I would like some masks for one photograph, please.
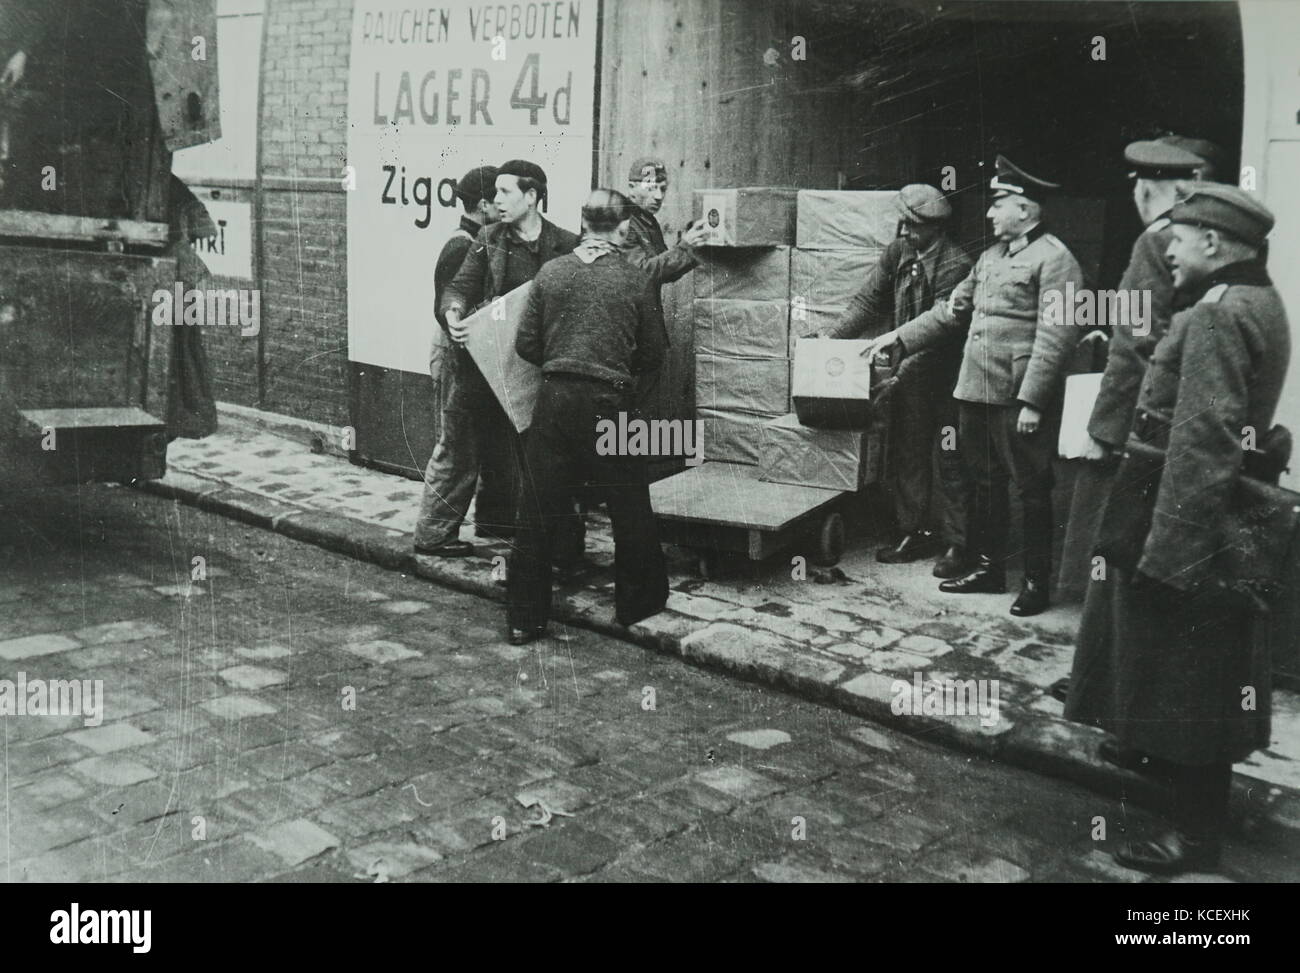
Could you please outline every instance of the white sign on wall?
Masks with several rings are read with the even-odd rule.
[[[348,166],[340,180],[356,179],[347,199],[348,252],[349,358],[353,361],[413,372],[425,371],[433,327],[433,270],[440,249],[457,228],[462,211],[454,196],[455,182],[472,167],[519,158],[539,163],[548,175],[547,219],[576,232],[580,207],[590,189],[592,173],[598,0],[567,0],[487,5],[462,1],[418,8],[402,0],[355,0],[350,62]]]
[[[215,235],[205,240],[195,241],[193,245],[195,251],[213,275],[252,280],[252,203],[219,198],[228,191],[190,187],[206,208],[216,228]]]

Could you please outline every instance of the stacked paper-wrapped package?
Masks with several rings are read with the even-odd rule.
[[[803,190],[797,195],[796,246],[792,259],[791,286],[791,356],[795,340],[811,334],[823,333],[835,324],[853,297],[862,287],[884,248],[895,237],[897,225],[896,192]]]
[[[709,460],[758,464],[762,425],[787,411],[790,382],[789,333],[790,247],[704,248],[702,265],[693,272],[695,296],[692,309],[695,340],[697,417],[704,421],[704,457]]]

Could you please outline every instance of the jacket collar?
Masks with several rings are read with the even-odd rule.
[[[467,233],[472,237],[477,236],[478,232],[482,228],[480,224],[471,219],[465,215],[460,216],[459,228]]]
[[[1182,292],[1180,304],[1187,306],[1197,303],[1212,288],[1219,285],[1264,286],[1272,286],[1272,281],[1262,260],[1245,260],[1226,265]]]
[[[1018,254],[1046,232],[1046,226],[1039,222],[1017,237],[1007,242],[1007,251],[1008,256]]]

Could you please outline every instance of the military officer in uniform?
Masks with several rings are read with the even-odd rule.
[[[877,339],[864,355],[899,344],[905,355],[933,345],[955,332],[966,333],[965,349],[954,395],[959,404],[959,451],[975,489],[967,520],[967,537],[978,563],[968,574],[941,582],[939,590],[950,593],[998,593],[1006,591],[1004,559],[1009,530],[1009,485],[1014,482],[1020,498],[1024,523],[1025,569],[1021,592],[1010,609],[1014,616],[1033,616],[1048,608],[1053,519],[1051,506],[1052,472],[1065,368],[1080,331],[1062,313],[1066,285],[1083,288],[1082,269],[1064,243],[1044,229],[1040,202],[1060,186],[1030,175],[999,154],[990,185],[995,198],[987,214],[998,242],[984,252],[947,302]]]
[[[1230,595],[1215,568],[1225,514],[1244,461],[1243,429],[1270,429],[1290,358],[1290,334],[1285,310],[1261,259],[1274,216],[1249,193],[1234,186],[1198,182],[1171,211],[1172,237],[1167,250],[1176,290],[1188,307],[1174,314],[1168,332],[1154,350],[1141,385],[1132,437],[1165,452],[1151,523],[1132,565],[1112,557],[1104,579],[1090,583],[1077,645],[1065,716],[1110,730],[1120,750],[1150,755],[1153,769],[1166,769],[1172,786],[1173,831],[1155,840],[1128,843],[1116,858],[1127,867],[1167,873],[1213,867],[1218,860],[1233,763],[1269,743],[1270,665],[1253,647],[1253,611]],[[1242,705],[1248,686],[1255,707]]]
[[[1110,323],[1107,363],[1088,424],[1089,445],[1075,482],[1062,557],[1061,586],[1068,586],[1072,578],[1086,579],[1090,567],[1098,524],[1107,499],[1121,449],[1132,426],[1140,384],[1152,350],[1168,330],[1175,299],[1173,279],[1164,255],[1173,236],[1169,217],[1180,182],[1212,178],[1219,148],[1204,140],[1172,135],[1149,141],[1134,142],[1125,147],[1124,158],[1132,167],[1134,204],[1146,228],[1133,243],[1130,260],[1117,288],[1122,293],[1150,295],[1149,320],[1133,320],[1133,312],[1143,306],[1130,300],[1118,306],[1126,316]],[[1069,681],[1061,680],[1052,686],[1052,694],[1064,702]]]
[[[951,396],[961,359],[961,341],[951,336],[948,341],[907,357],[896,372],[898,383],[892,399],[887,484],[902,537],[897,544],[877,550],[877,559],[884,563],[907,563],[945,551],[934,568],[936,577],[949,578],[965,573],[965,508],[961,464],[956,450],[943,448],[941,430],[957,426],[957,408]],[[905,185],[898,194],[899,234],[888,246],[838,321],[820,336],[831,338],[870,338],[921,315],[939,301],[944,301],[971,270],[971,261],[945,230],[953,210],[942,192],[926,184]],[[932,485],[939,487],[939,523],[931,523]]]

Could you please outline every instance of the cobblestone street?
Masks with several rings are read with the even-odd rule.
[[[1112,865],[1106,846],[1153,821],[1145,812],[1070,784],[939,747],[767,688],[736,681],[592,632],[554,626],[552,639],[519,649],[504,643],[499,605],[125,488],[91,487],[5,498],[0,543],[0,678],[103,680],[103,723],[92,727],[80,715],[3,717],[0,871],[8,880],[227,881],[294,879],[361,882],[622,880],[1139,881],[1144,877]],[[1296,881],[1300,865],[1292,833],[1265,827],[1232,837],[1222,872],[1229,878]],[[1107,841],[1093,840],[1097,817],[1105,818]]]

